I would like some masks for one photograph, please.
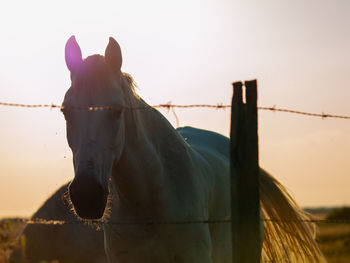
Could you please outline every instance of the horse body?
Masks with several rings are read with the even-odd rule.
[[[182,136],[186,141],[199,161],[203,173],[209,173],[207,179],[210,189],[207,202],[208,206],[207,216],[209,221],[219,221],[231,219],[230,195],[229,152],[229,139],[217,133],[190,127],[185,127],[177,129]],[[213,262],[232,262],[231,227],[231,223],[209,223],[210,237],[212,244],[212,254]],[[257,238],[262,241],[263,231],[263,225],[261,221],[261,232],[257,234]]]
[[[186,128],[179,130],[181,135],[188,139],[188,144],[177,131],[169,128],[170,124],[154,109],[140,111],[141,120],[149,120],[140,126],[145,128],[140,134],[139,141],[131,136],[130,141],[126,140],[125,151],[113,171],[112,178],[117,188],[116,199],[116,211],[112,212],[114,220],[118,222],[168,222],[168,224],[118,226],[105,224],[105,231],[107,250],[111,262],[213,262],[229,262],[231,256],[230,235],[230,224],[219,224],[172,224],[178,222],[217,220],[230,219],[229,195],[222,195],[229,192],[229,169],[227,139],[216,134],[192,128]],[[207,139],[200,144],[191,144],[198,134],[204,134]],[[215,140],[211,139],[215,139],[227,147],[219,152],[211,145]],[[150,118],[144,115],[149,115],[159,114],[159,116]],[[154,124],[150,119],[156,120]]]
[[[113,196],[113,208],[110,215],[111,222],[104,224],[105,248],[107,257],[110,262],[126,263],[155,263],[159,262],[180,263],[209,263],[216,262],[224,263],[232,261],[230,236],[231,228],[229,223],[212,224],[204,223],[193,223],[193,221],[222,220],[230,219],[229,174],[229,142],[227,138],[212,132],[187,127],[176,131],[160,113],[148,105],[134,93],[132,78],[119,70],[122,64],[121,50],[117,42],[111,37],[104,56],[94,55],[83,60],[79,46],[73,37],[68,40],[66,47],[66,63],[71,73],[72,85],[66,94],[63,104],[63,110],[67,123],[67,139],[73,154],[75,177],[69,187],[69,197],[78,216],[87,220],[103,218],[108,210],[109,188]],[[281,258],[275,248],[281,248],[281,243],[288,244],[284,248],[306,247],[304,257],[295,257],[307,260],[303,262],[315,262],[322,258],[313,240],[311,230],[298,220],[291,228],[267,226],[266,230],[269,235],[265,237],[264,246],[268,258],[273,261],[280,260],[291,263],[293,258],[286,249]],[[288,198],[282,187],[270,176],[261,170],[262,213],[267,216],[302,218],[303,213]],[[279,237],[287,237],[284,243],[281,238],[274,242],[267,238],[272,235]],[[262,240],[263,227],[255,238]],[[275,202],[276,198],[285,202]]]

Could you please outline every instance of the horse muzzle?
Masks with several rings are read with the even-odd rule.
[[[78,216],[84,219],[99,219],[103,217],[107,201],[108,193],[108,188],[103,186],[100,182],[92,176],[88,174],[77,174],[69,187],[69,196],[71,201]]]

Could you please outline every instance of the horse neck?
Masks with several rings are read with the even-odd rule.
[[[119,203],[129,207],[141,207],[147,207],[151,215],[148,217],[154,217],[154,212],[150,207],[161,207],[161,203],[157,205],[157,195],[161,195],[161,191],[166,183],[166,158],[176,159],[178,157],[172,156],[172,152],[183,156],[186,150],[186,144],[182,138],[167,120],[156,110],[150,107],[141,101],[139,101],[137,108],[143,108],[134,112],[128,109],[125,113],[125,144],[123,153],[120,159],[115,165],[113,172],[113,181],[118,195]],[[146,209],[141,209],[143,214]]]

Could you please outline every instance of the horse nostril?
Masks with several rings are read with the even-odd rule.
[[[108,191],[104,189],[102,185],[95,179],[88,176],[80,176],[75,178],[72,182],[69,187],[69,195],[75,210],[80,217],[87,219],[97,219],[102,217],[104,213],[105,208],[107,201]]]

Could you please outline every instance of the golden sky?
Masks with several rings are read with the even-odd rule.
[[[83,56],[104,52],[109,36],[113,36],[120,44],[124,59],[122,70],[133,75],[139,87],[138,93],[150,104],[171,102],[175,104],[230,103],[232,93],[231,82],[241,80],[257,78],[259,86],[259,105],[281,107],[307,111],[350,115],[349,101],[350,97],[350,2],[346,0],[284,0],[240,0],[192,0],[166,1],[162,0],[94,1],[8,1],[2,4],[0,15],[1,32],[0,75],[0,101],[35,104],[40,103],[53,103],[60,104],[70,83],[69,74],[64,61],[64,46],[68,38],[74,33],[82,49]],[[350,205],[350,179],[347,165],[350,154],[350,120],[320,119],[282,113],[259,111],[260,163],[287,187],[302,206],[341,205]],[[58,110],[38,109],[11,109],[0,106],[0,216],[19,215],[29,215],[58,187],[73,177],[71,154],[65,139],[65,125],[63,117]],[[181,126],[188,125],[216,131],[225,135],[229,134],[229,112],[204,109],[176,110]],[[165,116],[176,126],[173,115],[164,111]]]

